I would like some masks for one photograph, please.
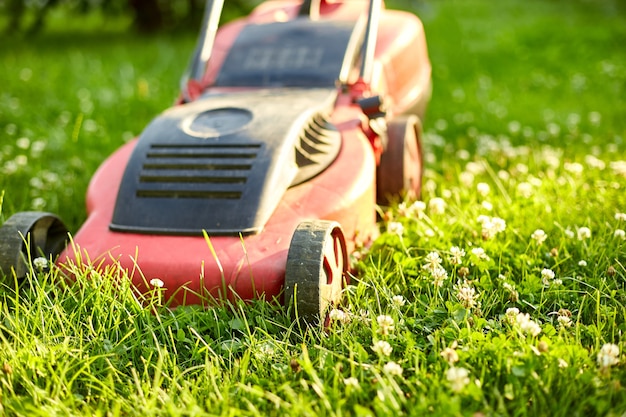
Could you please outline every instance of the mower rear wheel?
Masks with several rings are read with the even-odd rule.
[[[292,312],[297,319],[307,324],[311,325],[319,323],[326,324],[329,307],[339,305],[343,288],[346,282],[348,266],[348,257],[345,238],[340,225],[335,222],[318,220],[302,222],[294,232],[290,245],[287,259],[284,294],[286,305],[293,308]]]
[[[421,191],[422,174],[423,168],[421,146],[422,125],[418,117],[414,115],[397,117],[389,123],[387,128],[388,140],[387,147],[381,156],[381,160],[377,170],[377,203],[381,205],[388,205],[400,199],[405,192],[410,198],[419,198]]]
[[[48,260],[56,258],[65,247],[68,237],[68,230],[61,220],[53,214],[42,212],[19,212],[10,217],[0,228],[0,283],[3,277],[9,278],[13,273],[19,279],[24,278],[30,269],[28,262],[42,256]]]

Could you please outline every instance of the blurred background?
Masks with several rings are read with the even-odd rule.
[[[43,210],[59,214],[74,232],[86,218],[84,195],[90,178],[104,159],[123,144],[139,134],[154,117],[173,104],[179,93],[179,80],[188,63],[195,44],[204,2],[199,0],[0,0],[0,222],[19,210]],[[625,155],[626,126],[626,0],[386,0],[387,8],[407,10],[418,15],[424,24],[433,71],[433,96],[424,121],[424,145],[427,170],[441,176],[439,186],[452,183],[468,161],[488,156],[496,144],[557,147],[565,160],[580,161],[590,152],[599,157]],[[250,11],[259,0],[226,0],[222,23]]]
[[[5,0],[0,2],[0,9],[6,17],[5,32],[9,34],[22,33],[37,33],[42,31],[45,27],[47,20],[58,18],[62,16],[69,19],[81,19],[88,15],[98,15],[102,18],[125,18],[125,23],[137,31],[146,33],[167,30],[172,30],[199,26],[205,1],[201,0]],[[259,1],[249,0],[228,0],[225,9],[224,20],[229,20],[236,16],[247,13]]]

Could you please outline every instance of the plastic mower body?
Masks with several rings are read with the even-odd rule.
[[[91,180],[87,193],[87,220],[66,248],[59,244],[63,230],[56,217],[42,213],[18,213],[2,227],[0,268],[23,273],[24,241],[15,237],[31,233],[31,246],[47,255],[60,254],[57,263],[83,265],[101,269],[122,267],[140,290],[158,282],[174,304],[200,303],[207,299],[275,297],[294,303],[299,316],[309,319],[322,319],[328,306],[337,302],[345,282],[350,250],[376,236],[376,203],[386,203],[406,192],[419,194],[421,182],[421,121],[430,96],[431,71],[422,24],[414,14],[386,9],[382,1],[266,1],[248,16],[217,28],[222,1],[208,1],[199,41],[188,70],[182,81],[182,94],[176,105],[156,117],[138,138],[121,147],[101,165]]]

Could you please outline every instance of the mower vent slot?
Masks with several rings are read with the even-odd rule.
[[[140,190],[136,193],[138,197],[151,198],[183,198],[206,199],[241,199],[241,192],[228,192],[206,191],[177,191],[155,190]]]
[[[333,141],[339,143],[339,132],[320,114],[316,114],[304,128],[299,138],[299,142],[296,148],[296,161],[299,167],[303,167],[325,163],[325,155],[332,154],[333,147]]]
[[[317,113],[311,117],[304,127],[300,134],[295,150],[296,163],[299,167],[299,171],[292,185],[297,185],[315,176],[321,172],[332,163],[337,156],[341,145],[341,139],[340,134],[337,130],[327,119],[323,113]]]
[[[187,170],[208,171],[216,171],[225,170],[229,171],[236,170],[250,170],[252,166],[251,164],[217,163],[212,163],[208,162],[202,163],[195,162],[186,164],[181,163],[161,162],[156,163],[147,163],[143,165],[143,169]]]
[[[171,198],[210,199],[240,199],[257,155],[261,148],[261,144],[151,144],[150,148],[146,153],[139,176],[139,184],[135,195],[140,198]]]

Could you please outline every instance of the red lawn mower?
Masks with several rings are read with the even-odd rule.
[[[337,303],[345,284],[351,250],[377,236],[376,204],[385,204],[406,192],[419,195],[422,169],[421,122],[431,93],[431,70],[422,23],[413,13],[385,9],[382,0],[283,0],[262,2],[250,15],[217,28],[224,0],[208,0],[198,44],[183,82],[179,101],[152,121],[138,138],[120,148],[99,167],[87,190],[87,220],[67,247],[68,231],[58,218],[50,213],[24,212],[13,215],[0,229],[0,268],[6,276],[24,277],[30,269],[24,255],[53,257],[61,268],[71,263],[102,269],[113,266],[126,270],[139,290],[148,290],[151,282],[161,284],[172,305],[200,303],[208,298],[227,299],[277,298],[294,307],[297,316],[311,322],[325,319],[328,307]]]

